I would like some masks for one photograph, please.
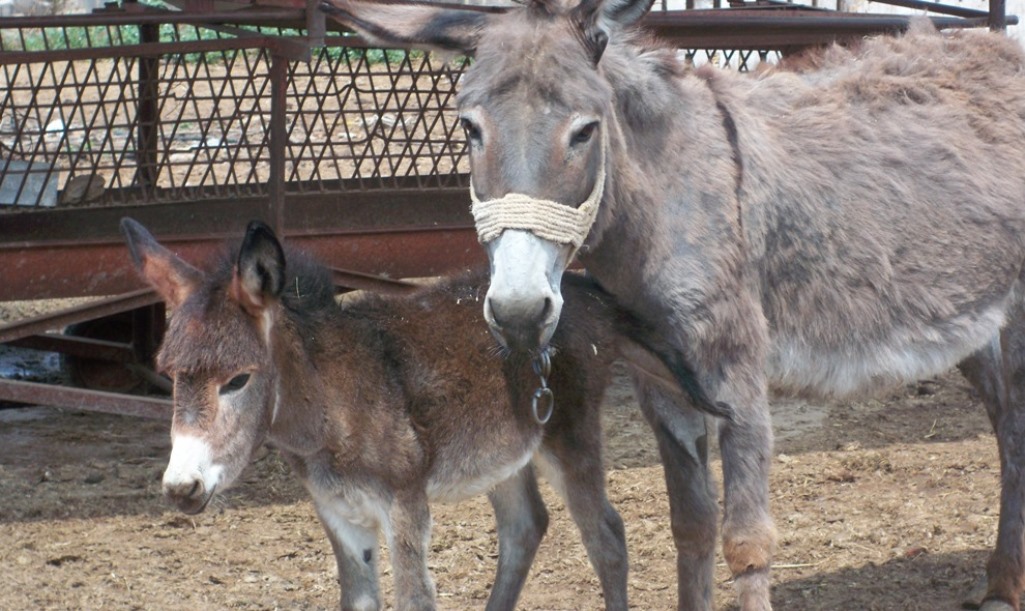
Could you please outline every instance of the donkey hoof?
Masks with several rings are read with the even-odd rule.
[[[1005,602],[997,600],[986,600],[979,608],[980,611],[1019,611],[1011,605]]]

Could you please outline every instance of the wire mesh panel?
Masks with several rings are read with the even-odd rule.
[[[696,66],[711,64],[721,68],[727,68],[743,72],[753,71],[762,65],[776,65],[782,57],[782,53],[777,50],[721,49],[681,49],[680,53],[689,64]]]
[[[329,47],[318,51],[310,63],[298,62],[290,64],[289,95],[295,106],[288,111],[288,141],[289,145],[287,181],[302,190],[326,190],[337,187],[362,189],[414,185],[418,188],[453,186],[460,183],[459,175],[469,172],[463,136],[454,113],[456,85],[468,62],[465,58],[446,62],[416,51],[391,51]]]
[[[30,207],[152,203],[266,194],[270,174],[271,94],[271,53],[266,46],[231,48],[233,36],[188,25],[109,28],[58,28],[33,33],[4,31],[2,51],[68,51],[68,59],[31,60],[31,54],[19,54],[24,61],[0,63],[0,206],[15,204]],[[312,61],[289,61],[285,86],[286,112],[285,179],[292,190],[325,192],[357,188],[449,186],[459,184],[459,174],[467,172],[462,135],[453,116],[455,85],[468,60],[442,62],[416,51],[388,51],[345,47],[341,36],[314,52]],[[174,42],[176,51],[141,57],[116,52],[117,44],[134,44],[148,34],[156,41]],[[114,51],[100,56],[76,58],[75,44],[102,43]],[[204,39],[228,42],[223,49],[201,51],[191,49]]]
[[[53,206],[66,207],[128,205],[267,196],[272,175],[272,39],[285,40],[300,33],[294,30],[147,23],[134,25],[64,26],[0,29],[0,213]],[[453,110],[457,84],[470,59],[441,60],[423,52],[359,48],[349,36],[328,36],[324,47],[314,49],[310,61],[288,60],[283,79],[285,137],[283,179],[289,193],[333,193],[384,188],[421,189],[466,186],[468,169],[464,139]],[[711,63],[744,71],[779,58],[777,51],[683,49],[680,56],[694,65]]]

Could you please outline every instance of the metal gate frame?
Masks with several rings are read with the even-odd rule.
[[[228,238],[240,235],[250,218],[261,218],[290,242],[310,250],[333,266],[339,287],[403,293],[416,285],[393,279],[439,275],[484,262],[469,213],[464,143],[454,118],[446,121],[461,66],[434,66],[427,55],[413,61],[407,49],[395,61],[409,73],[393,74],[388,54],[384,60],[393,84],[423,77],[431,83],[425,90],[371,92],[391,104],[406,95],[398,113],[419,113],[422,92],[436,114],[432,121],[401,116],[385,127],[383,110],[360,111],[367,141],[384,136],[384,148],[367,147],[344,158],[353,174],[340,170],[327,177],[321,169],[336,160],[329,143],[317,149],[289,138],[310,97],[312,116],[328,131],[330,98],[322,91],[296,93],[301,66],[320,66],[323,57],[369,57],[370,48],[326,23],[314,0],[299,8],[167,11],[129,1],[86,15],[0,19],[0,34],[18,31],[22,48],[4,48],[0,38],[0,69],[9,81],[25,66],[131,59],[130,94],[118,109],[133,115],[126,140],[111,155],[111,185],[100,194],[100,204],[0,209],[0,300],[106,296],[87,305],[0,326],[0,344],[56,352],[126,368],[160,394],[167,390],[166,382],[150,369],[153,353],[163,332],[163,310],[158,297],[136,278],[117,228],[121,216],[135,217],[187,260],[203,260]],[[220,183],[202,178],[195,184],[165,185],[173,157],[164,151],[161,68],[170,56],[243,52],[260,58],[262,89],[229,90],[224,99],[249,103],[266,128],[253,145],[263,166],[244,179]],[[652,12],[644,21],[656,34],[683,49],[736,53],[743,68],[748,59],[871,34],[907,29],[907,16],[852,14],[764,1],[727,9]],[[0,400],[166,419],[171,405],[165,395],[153,397],[0,379]],[[24,32],[73,29],[138,30],[138,42],[73,49],[47,44],[40,50],[27,49]],[[932,10],[939,28],[1005,27],[1003,0],[992,0],[989,13],[913,0],[887,0],[892,3]],[[119,316],[132,328],[128,341],[62,334],[66,326]],[[78,186],[88,188],[97,171],[86,152],[66,153],[56,146],[68,165],[85,164]],[[197,28],[219,33],[214,38],[162,41],[160,28]],[[52,69],[53,105],[61,105],[60,84],[77,78],[74,66],[60,75]],[[32,135],[36,152],[46,148],[48,126],[40,118]],[[49,89],[33,81],[28,88],[34,101]],[[85,117],[82,101],[72,100],[70,116]],[[349,65],[349,79],[358,80],[365,64]],[[308,88],[319,80],[312,69],[303,75]],[[64,174],[61,195],[71,190],[73,177]],[[403,132],[411,122],[420,135]],[[53,117],[36,106],[37,117]],[[44,180],[57,175],[51,165]],[[109,137],[98,145],[111,149]]]

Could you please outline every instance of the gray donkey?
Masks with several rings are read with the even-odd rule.
[[[804,59],[801,70],[768,70],[752,76],[686,65],[676,53],[631,30],[652,0],[523,0],[523,5],[504,12],[345,0],[327,0],[322,9],[377,43],[473,52],[475,61],[462,80],[457,104],[468,141],[477,229],[491,260],[492,282],[484,308],[489,323],[507,345],[537,349],[549,341],[558,321],[574,317],[563,309],[559,280],[577,248],[589,272],[631,312],[660,331],[672,353],[689,364],[710,402],[730,405],[737,416],[719,427],[724,476],[723,551],[745,611],[770,608],[769,572],[776,538],[768,507],[768,473],[773,449],[767,398],[771,389],[805,396],[849,396],[943,371],[957,363],[980,391],[997,435],[1002,469],[999,531],[987,569],[986,610],[1018,610],[1025,574],[1025,315],[1021,287],[1025,249],[1025,59],[1017,43],[992,33],[938,34],[926,23],[903,37],[869,39],[850,48],[831,47]],[[677,436],[663,445],[677,549],[680,609],[708,609],[711,604],[715,517],[703,452],[693,454],[696,427],[674,425],[693,416],[662,396],[655,418]]]
[[[500,356],[479,309],[487,285],[479,277],[448,282],[404,298],[367,297],[337,306],[329,272],[299,253],[285,254],[269,227],[251,224],[235,260],[226,257],[209,272],[201,272],[163,247],[138,223],[126,218],[121,224],[137,269],[167,302],[172,316],[156,361],[174,380],[173,448],[163,479],[164,492],[185,513],[200,513],[214,496],[232,484],[265,439],[281,452],[310,493],[335,552],[341,586],[341,608],[362,611],[381,608],[377,573],[378,533],[383,533],[391,551],[398,609],[434,608],[434,587],[427,569],[430,528],[429,501],[454,501],[487,492],[498,521],[499,551],[498,572],[487,609],[513,609],[549,519],[530,464],[536,457],[576,521],[610,609],[626,609],[627,556],[622,521],[605,496],[599,407],[614,359],[625,353],[638,375],[671,392],[679,388],[662,362],[626,335],[635,325],[586,279],[574,278],[566,287],[566,309],[574,314],[553,338],[558,360],[548,379],[556,404],[530,409],[539,381],[528,358]]]

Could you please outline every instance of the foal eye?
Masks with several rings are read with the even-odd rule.
[[[480,142],[482,137],[480,129],[473,121],[465,117],[461,117],[459,120],[468,140],[475,142]]]
[[[247,384],[250,378],[250,374],[246,373],[247,374],[240,374],[234,377],[227,383],[221,386],[218,393],[222,395],[240,390]]]
[[[596,120],[592,122],[588,123],[582,127],[571,137],[571,145],[579,145],[587,143],[592,137],[599,124]]]

